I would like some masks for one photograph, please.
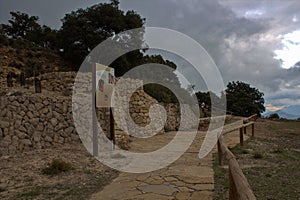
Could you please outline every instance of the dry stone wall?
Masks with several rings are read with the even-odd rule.
[[[48,90],[57,95],[34,94],[23,94],[23,96],[0,96],[0,155],[12,154],[26,150],[35,149],[46,148],[56,144],[63,144],[73,142],[80,142],[79,137],[74,125],[72,109],[72,101],[71,96],[61,94],[66,90],[71,90],[76,73],[72,72],[66,73],[55,73],[45,74],[41,76],[43,90]],[[147,126],[151,124],[150,111],[151,106],[158,105],[157,101],[143,91],[142,87],[133,93],[130,98],[129,109],[130,116],[133,122],[142,128],[139,134],[145,135],[152,134],[153,130],[156,133],[164,133],[164,131],[174,131],[178,129],[180,121],[180,110],[179,105],[173,104],[161,104],[161,107],[155,107],[159,110],[152,110],[153,114],[152,118],[154,126]],[[128,130],[121,129],[118,127],[128,127],[127,120],[123,117],[124,112],[115,108],[115,118],[119,118],[118,124],[115,124],[116,142],[118,146],[125,149],[129,148],[130,137],[127,135]],[[100,107],[97,111],[97,116],[102,128],[109,137],[109,109]],[[156,126],[161,119],[156,115],[163,106],[165,108],[167,116],[166,123],[161,126]],[[131,80],[122,86],[122,91],[126,92],[132,89],[132,84],[135,83],[143,84],[138,80]],[[192,116],[186,120],[186,126],[184,129],[188,130],[190,127],[188,122],[194,119],[193,111],[185,109]],[[91,77],[87,75],[83,75],[82,83],[90,83]],[[87,88],[83,88],[83,93],[87,94],[90,90]],[[81,105],[81,109],[85,110],[85,105]],[[92,127],[87,124],[90,127],[84,127],[89,129]]]
[[[68,142],[80,140],[77,134],[73,124],[71,104],[70,98],[60,97],[55,98],[35,95],[33,96],[5,96],[0,98],[0,144],[0,154],[4,155],[11,154],[34,148],[37,149],[48,147],[56,143],[62,144]]]

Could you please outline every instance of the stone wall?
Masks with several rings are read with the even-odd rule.
[[[43,91],[51,91],[51,93],[33,94],[23,93],[23,96],[18,96],[10,95],[0,97],[0,156],[25,151],[23,150],[46,148],[56,144],[62,144],[72,142],[80,142],[79,137],[74,126],[72,110],[72,100],[70,95],[61,94],[66,90],[70,91],[76,74],[72,72],[54,73],[46,74],[41,76]],[[130,118],[134,123],[140,127],[137,131],[139,135],[146,136],[155,133],[164,133],[164,131],[173,131],[178,130],[180,119],[180,110],[178,105],[174,104],[163,104],[159,107],[152,105],[158,105],[157,101],[143,91],[142,86],[132,94],[130,98],[129,108]],[[124,111],[115,108],[116,115],[113,117],[119,122],[115,124],[116,142],[118,146],[125,149],[129,148],[130,138],[126,132],[132,127],[124,117]],[[97,117],[103,130],[109,135],[109,109],[100,107],[97,111]],[[138,80],[128,80],[122,87],[122,91],[126,92],[133,88],[132,84],[135,83],[143,84]],[[166,124],[159,124],[163,119],[157,117],[161,111],[163,106],[166,111]],[[184,109],[189,113],[191,117],[186,119],[187,123],[185,129],[190,129],[188,121],[192,121],[195,117],[190,109]],[[85,75],[81,82],[89,82],[91,77]],[[87,94],[90,90],[83,88],[83,93]],[[127,130],[122,129],[119,127],[127,127]],[[150,118],[151,112],[152,112],[152,123]],[[156,109],[151,110],[151,107]],[[84,104],[82,108],[84,111]]]
[[[56,98],[34,95],[32,96],[5,96],[0,98],[0,144],[0,155],[11,154],[34,148],[37,149],[48,147],[56,143],[62,144],[68,142],[80,140],[73,125],[72,111],[70,98],[62,97],[56,97]]]

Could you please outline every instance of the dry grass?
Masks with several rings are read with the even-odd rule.
[[[300,122],[294,121],[279,120],[274,121],[268,120],[259,120],[256,124],[256,137],[246,142],[243,148],[239,146],[232,149],[233,152],[236,156],[249,183],[257,198],[258,199],[300,199],[300,171],[298,166],[300,165]],[[228,199],[228,171],[218,166],[216,162],[217,158],[215,154],[215,163],[214,167],[215,173],[215,194],[214,199]],[[253,153],[247,154],[243,153],[246,150]]]

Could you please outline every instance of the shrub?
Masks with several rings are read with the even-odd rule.
[[[274,113],[268,116],[270,117],[267,118],[272,119],[279,119],[280,118],[278,114],[276,113]]]
[[[23,68],[23,65],[22,64],[15,61],[13,61],[8,65],[11,67],[13,67],[19,69]]]
[[[71,165],[71,164],[59,159],[54,159],[50,164],[50,165],[42,170],[42,173],[48,175],[55,175],[72,170],[74,168]]]
[[[9,42],[8,38],[3,35],[0,35],[0,45],[3,46],[1,45],[6,46],[10,45],[9,44]]]
[[[253,158],[258,159],[262,159],[263,157],[263,155],[261,153],[257,152],[255,152],[253,156]]]
[[[242,154],[249,154],[249,150],[245,149],[243,149],[242,152]]]

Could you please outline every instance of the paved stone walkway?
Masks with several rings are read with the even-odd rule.
[[[199,200],[212,199],[214,187],[214,172],[212,167],[213,163],[212,153],[203,159],[200,160],[198,156],[199,150],[206,132],[198,132],[195,140],[188,150],[175,162],[163,169],[152,172],[141,174],[122,173],[101,191],[92,195],[91,200],[108,200],[113,199],[124,200],[128,199],[141,200],[147,199],[152,200],[158,200],[171,199],[180,200],[195,199]],[[136,139],[131,145],[131,151],[141,152],[141,150],[148,152],[158,149],[167,144],[173,137],[175,133],[165,133],[167,134],[157,136],[147,139]],[[237,144],[238,140],[238,133],[232,132],[232,138],[227,138],[227,142],[231,144]]]

